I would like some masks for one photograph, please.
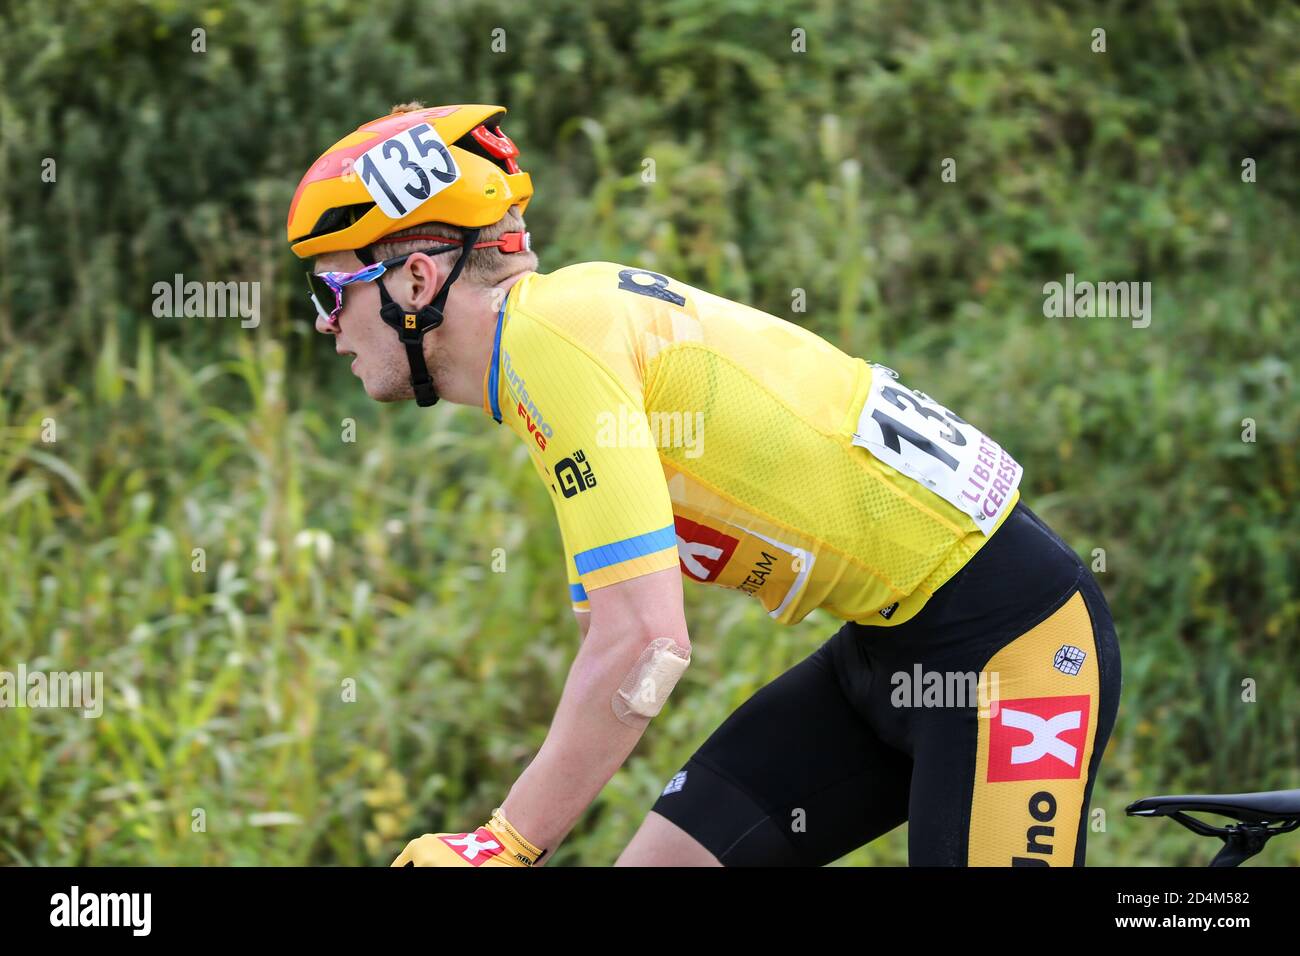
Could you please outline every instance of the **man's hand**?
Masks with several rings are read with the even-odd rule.
[[[469,833],[427,834],[409,842],[391,866],[396,867],[414,866],[453,867],[501,866],[526,867],[534,865],[544,852],[522,838],[505,819],[498,807],[488,823]]]

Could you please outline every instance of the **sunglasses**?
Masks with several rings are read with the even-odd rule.
[[[344,272],[330,271],[319,273],[308,271],[306,275],[309,289],[309,296],[318,314],[324,321],[329,331],[340,331],[337,319],[343,308],[343,290],[348,285],[376,280],[390,270],[401,266],[415,251],[403,255],[372,264],[354,272]],[[446,246],[438,249],[416,250],[429,255],[452,251],[459,246]],[[332,307],[326,310],[325,303],[332,303]]]
[[[419,250],[373,264],[351,273],[340,272],[306,273],[311,301],[330,332],[340,331],[337,318],[343,308],[343,289],[348,285],[376,280],[389,270],[399,267],[412,255],[419,253],[433,255],[462,249],[461,243],[447,237],[428,235],[413,235],[406,238],[447,243],[439,248]],[[531,249],[529,234],[521,231],[503,233],[499,239],[475,243],[473,248],[497,247],[504,254],[525,252]],[[332,302],[332,308],[326,309],[324,304]]]

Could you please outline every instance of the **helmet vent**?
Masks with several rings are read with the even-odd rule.
[[[310,233],[293,241],[297,242],[340,231],[354,224],[376,205],[372,202],[366,202],[328,209],[321,215]]]

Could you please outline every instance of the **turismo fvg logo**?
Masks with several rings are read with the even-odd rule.
[[[1078,780],[1082,774],[1091,700],[1086,694],[1000,701],[997,717],[991,725],[987,781],[991,783],[1013,781]],[[1012,858],[1013,866],[1047,866],[1054,849],[1057,797],[1049,785],[1030,794],[1027,801],[1028,823],[1025,834],[1025,855]]]

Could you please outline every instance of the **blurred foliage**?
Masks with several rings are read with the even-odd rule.
[[[989,430],[1026,465],[1025,499],[1087,559],[1098,547],[1125,657],[1122,711],[1093,801],[1109,822],[1089,839],[1092,862],[1203,863],[1214,849],[1170,825],[1124,818],[1124,804],[1146,793],[1296,787],[1300,640],[1295,288],[1300,282],[1300,7],[1248,0],[997,4],[756,0],[441,2],[182,3],[174,0],[8,1],[0,28],[0,668],[103,670],[111,705],[97,721],[57,709],[0,711],[0,860],[48,864],[385,864],[411,834],[481,823],[541,742],[577,643],[551,510],[518,442],[471,409],[375,407],[311,332],[282,224],[297,178],[327,144],[399,101],[500,102],[538,189],[529,220],[545,269],[602,258],[654,268],[809,326],[851,353],[883,361]],[[755,604],[712,589],[690,589],[687,608],[697,655],[671,705],[556,855],[557,863],[606,865],[619,853],[665,781],[731,710],[835,629],[821,613],[790,629],[774,628]],[[1070,271],[1083,279],[1152,281],[1155,320],[1144,330],[1119,319],[1044,319],[1041,287]],[[153,318],[153,287],[174,276],[261,282],[261,320]],[[844,859],[849,864],[905,862],[905,827]],[[1300,840],[1272,845],[1261,861],[1300,863]],[[806,291],[808,312],[792,314],[793,289]],[[1258,423],[1258,442],[1241,441],[1244,418]],[[1258,182],[1241,181],[1244,158],[1257,163]],[[1257,703],[1242,702],[1242,681],[1257,682]],[[1107,52],[1091,51],[1095,28],[1106,29]],[[939,176],[951,156],[958,182]]]

